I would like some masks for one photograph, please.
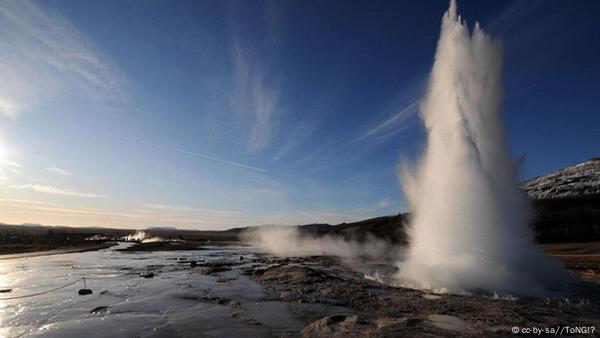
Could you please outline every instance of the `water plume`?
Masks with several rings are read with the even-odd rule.
[[[508,152],[500,114],[502,95],[502,43],[491,38],[476,24],[471,35],[466,24],[457,13],[456,1],[452,0],[449,8],[444,15],[427,94],[421,106],[420,114],[427,130],[427,147],[415,171],[405,166],[402,175],[403,189],[414,215],[408,230],[410,245],[405,261],[399,263],[399,277],[411,286],[431,289],[441,292],[463,293],[482,291],[510,294],[541,295],[551,286],[565,278],[564,269],[556,262],[546,257],[534,243],[528,224],[528,202],[517,186],[515,178],[516,166]]]

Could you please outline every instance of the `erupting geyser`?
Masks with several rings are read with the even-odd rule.
[[[427,148],[416,171],[403,170],[403,187],[413,213],[413,218],[409,230],[410,244],[405,261],[400,264],[400,278],[415,287],[433,289],[437,291],[458,293],[484,291],[505,294],[541,295],[549,288],[564,280],[566,275],[562,266],[544,255],[534,243],[528,225],[528,207],[526,199],[515,183],[515,164],[508,153],[500,113],[502,93],[501,81],[502,65],[502,46],[483,32],[477,23],[471,35],[466,25],[457,14],[456,4],[453,0],[444,16],[427,95],[421,106],[421,115],[428,133]]]

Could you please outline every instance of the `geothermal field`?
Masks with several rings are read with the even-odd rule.
[[[377,260],[363,257],[346,256],[360,247],[357,243],[345,242],[333,251],[324,250],[322,255],[305,251],[299,256],[274,255],[256,247],[245,245],[197,245],[195,249],[185,251],[166,241],[154,250],[142,246],[159,242],[141,243],[124,243],[98,251],[6,259],[2,260],[2,287],[12,287],[11,293],[3,291],[0,304],[2,336],[9,337],[352,337],[375,337],[450,336],[473,337],[510,335],[513,329],[563,330],[563,336],[585,335],[597,328],[600,298],[597,262],[590,264],[596,267],[595,275],[571,265],[576,272],[571,283],[544,296],[501,295],[485,290],[459,294],[401,287],[393,258]],[[594,252],[597,258],[600,248],[573,245],[548,248],[549,252],[579,260],[573,252]],[[310,244],[321,243],[311,237],[300,236],[292,239]],[[93,291],[90,295],[79,296],[77,291],[85,287]]]
[[[479,24],[469,25],[462,17],[456,0],[452,0],[443,16],[431,65],[421,93],[410,99],[408,106],[358,136],[326,153],[324,141],[295,165],[320,156],[333,158],[344,166],[361,168],[350,181],[337,182],[335,178],[350,174],[342,169],[324,175],[336,189],[310,181],[300,181],[294,195],[276,179],[296,180],[299,172],[317,176],[317,166],[285,174],[283,160],[319,131],[301,119],[277,119],[277,110],[293,110],[278,103],[295,95],[279,95],[269,81],[283,89],[279,75],[301,80],[315,72],[309,67],[296,74],[290,66],[273,75],[267,69],[277,63],[255,50],[274,50],[283,41],[281,6],[268,2],[264,48],[243,48],[254,29],[239,29],[236,19],[243,11],[231,4],[217,11],[232,11],[226,21],[209,18],[190,36],[166,30],[152,33],[178,62],[159,65],[169,70],[169,76],[130,71],[166,83],[175,78],[179,84],[188,73],[223,75],[194,86],[194,91],[209,83],[210,95],[200,98],[180,87],[172,93],[165,84],[160,95],[176,95],[177,100],[155,102],[155,107],[140,106],[132,111],[189,109],[212,111],[232,100],[233,118],[227,132],[205,132],[211,139],[233,141],[248,135],[250,142],[241,151],[225,146],[228,156],[269,157],[270,169],[207,155],[218,147],[189,151],[175,141],[169,146],[134,138],[148,129],[147,137],[192,138],[180,128],[213,123],[222,112],[197,121],[196,111],[174,129],[164,116],[152,121],[125,115],[114,101],[100,109],[89,125],[102,125],[84,147],[94,147],[100,135],[127,126],[110,146],[91,153],[94,158],[129,150],[119,161],[91,162],[103,172],[113,172],[112,178],[83,174],[88,162],[72,172],[44,163],[44,173],[64,182],[79,182],[85,190],[54,187],[48,178],[18,183],[8,181],[33,178],[30,162],[17,163],[0,153],[0,163],[11,169],[0,172],[0,188],[15,195],[0,199],[2,214],[22,217],[24,225],[0,224],[0,337],[423,337],[600,336],[600,157],[522,181],[521,166],[527,159],[516,160],[508,129],[512,124],[505,117],[505,49],[510,48]],[[116,64],[105,64],[87,39],[70,24],[28,2],[0,5],[0,19],[23,28],[15,8],[28,11],[31,24],[19,38],[43,34],[15,57],[0,51],[0,74],[13,75],[15,86],[34,92],[27,79],[52,68],[50,85],[60,82],[54,71],[70,70],[83,91],[111,90],[122,80]],[[401,157],[394,149],[394,178],[382,185],[399,185],[407,209],[399,213],[389,197],[367,204],[368,184],[352,185],[351,181],[369,180],[376,155],[358,164],[355,160],[408,129],[409,108],[415,111],[413,129],[423,131],[423,139],[413,156]],[[184,43],[185,38],[208,36],[237,31],[227,52],[236,70],[231,94],[222,71],[203,63],[192,71],[180,65],[222,45],[222,39],[212,38],[200,48]],[[160,48],[145,40],[145,18],[157,24],[173,21],[173,31],[195,22],[193,5],[178,2],[186,14],[182,20],[156,20],[169,6],[132,20],[137,27],[126,33],[145,43],[141,48],[147,56]],[[383,15],[386,11],[340,11],[322,10],[317,16],[301,15],[302,21],[354,17],[360,23],[363,15]],[[340,199],[351,215],[372,215],[362,221],[315,221],[315,217],[346,220],[330,208],[303,210]],[[5,65],[31,53],[36,60],[52,55],[29,72],[15,75]],[[490,24],[492,30],[503,24],[508,27],[528,5],[517,1]],[[285,134],[285,144],[275,154],[261,154],[285,123],[297,124]],[[0,82],[0,112],[15,118],[24,108],[3,96],[6,91]],[[182,200],[189,187],[194,199],[214,208],[147,202],[165,199]],[[49,163],[52,156],[74,153],[77,145],[65,136],[70,143],[59,151],[49,147],[38,155]],[[29,224],[37,216],[74,222],[76,227]],[[302,58],[308,47],[289,46],[281,52],[289,61]],[[30,101],[58,100],[59,85]],[[346,116],[327,132],[349,129],[354,117]],[[153,99],[139,88],[122,100]],[[127,171],[140,165],[159,168],[145,175]],[[314,50],[336,49],[337,38],[331,38]],[[335,74],[339,60],[322,50],[322,58],[334,60],[328,66]],[[85,223],[91,220],[132,226],[99,227]],[[351,44],[344,47],[359,59],[368,54]],[[219,97],[221,90],[229,94],[200,109],[203,99]],[[327,109],[327,104],[299,107],[307,111]],[[190,94],[194,99],[180,106],[170,105]],[[314,220],[300,225],[278,225],[292,220]],[[322,82],[331,87],[336,83],[323,71]],[[31,200],[38,192],[57,199]],[[169,153],[160,162],[152,156],[157,151]],[[211,25],[226,22],[223,28],[206,33]],[[102,126],[109,113],[120,120]],[[62,33],[68,43],[51,44]],[[197,169],[192,160],[205,160],[208,164]],[[365,33],[358,29],[355,33],[359,46]],[[114,190],[100,190],[123,178]],[[389,27],[372,25],[382,36]],[[106,26],[129,24],[129,17]],[[83,8],[71,8],[65,13],[84,13]],[[47,36],[42,32],[49,27],[60,27]],[[138,191],[132,188],[139,180],[145,189]],[[209,172],[209,179],[189,175]],[[516,144],[528,144],[520,133]],[[17,40],[0,32],[0,39]],[[256,24],[254,17],[239,22]],[[114,72],[106,85],[106,71]],[[221,230],[205,230],[218,223]],[[230,224],[266,224],[234,227]],[[370,69],[364,80],[375,77]],[[352,72],[361,73],[362,62]],[[244,126],[233,131],[235,122]],[[255,66],[264,60],[268,67]],[[37,44],[45,48],[34,53]],[[101,6],[92,12],[102,14]]]

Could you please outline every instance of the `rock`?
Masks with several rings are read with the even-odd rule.
[[[252,268],[244,268],[240,269],[240,275],[250,276],[254,274],[254,269]]]
[[[219,267],[229,267],[237,265],[237,263],[229,261],[214,261],[210,262],[204,262],[201,266],[214,268]]]
[[[300,337],[309,338],[331,337],[334,338],[357,337],[364,336],[360,333],[365,330],[366,326],[364,322],[360,320],[356,314],[335,314],[333,315],[329,315],[310,324],[301,330],[299,334]]]
[[[215,262],[206,262],[201,265],[205,268],[203,268],[202,273],[207,274],[214,274],[214,273],[226,271],[231,270],[231,267],[235,265],[237,263],[231,262],[213,261]]]
[[[255,276],[259,276],[264,274],[267,270],[268,269],[254,269],[251,274]]]
[[[107,313],[109,308],[108,306],[98,306],[90,311],[90,313]]]
[[[146,274],[145,274],[140,275],[144,278],[154,278],[155,274],[152,272],[150,272]]]
[[[263,285],[272,296],[287,302],[296,318],[309,324],[297,333],[301,337],[454,337],[510,336],[512,325],[539,326],[568,322],[583,325],[596,324],[600,294],[597,284],[590,284],[574,291],[570,303],[563,298],[545,299],[524,298],[520,299],[498,299],[483,295],[468,296],[445,294],[432,294],[417,290],[398,287],[391,287],[366,281],[361,274],[349,273],[345,266],[334,264],[320,258],[311,257],[288,260],[288,265],[282,264],[283,260],[275,258],[264,262],[269,266],[263,274],[252,278]],[[265,266],[243,267],[250,271],[260,269]],[[586,299],[586,301],[574,303],[572,299]],[[586,251],[581,254],[591,254]],[[329,316],[333,313],[341,314]]]
[[[423,294],[422,297],[429,300],[436,300],[441,299],[441,296],[432,294]]]
[[[261,324],[257,321],[253,319],[249,319],[248,318],[247,323],[252,326],[257,326]]]
[[[411,332],[415,332],[413,329],[422,323],[423,321],[417,318],[381,318],[376,321],[376,328],[377,330],[375,336],[380,337],[403,337],[410,336]]]
[[[260,277],[260,279],[266,281],[274,281],[291,283],[308,284],[317,282],[321,282],[328,278],[334,278],[328,276],[324,273],[308,267],[298,266],[279,266],[266,270]]]
[[[406,324],[407,318],[381,318],[376,321],[376,326],[379,330],[380,329],[392,326],[397,326],[399,325],[406,326]]]
[[[229,299],[224,297],[219,297],[207,295],[208,296],[205,296],[198,298],[199,301],[216,304],[223,305],[230,304],[233,302]]]
[[[600,158],[595,158],[588,161],[556,171],[544,176],[533,178],[522,183],[521,188],[526,191],[529,197],[533,199],[551,199],[569,197],[577,197],[587,195],[600,194]]]
[[[236,277],[234,277],[226,278],[222,276],[218,276],[215,278],[215,282],[219,283],[223,283],[235,280],[238,278]]]
[[[466,331],[470,329],[470,326],[466,322],[455,316],[449,315],[438,314],[434,314],[427,317],[431,324],[438,328],[451,331]]]
[[[207,267],[202,270],[202,273],[207,274],[214,274],[214,273],[226,271],[231,270],[230,268],[226,267]]]

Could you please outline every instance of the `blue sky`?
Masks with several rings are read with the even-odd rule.
[[[326,222],[335,223],[406,211],[396,172],[399,162],[416,160],[426,140],[418,111],[437,42],[441,17],[448,5],[446,1],[98,1],[40,1],[2,1],[0,5],[0,218],[3,222],[144,228],[163,224],[196,229],[218,229],[242,225]],[[512,154],[522,159],[521,178],[532,177],[600,155],[600,38],[600,4],[596,1],[462,1],[458,3],[460,13],[471,26],[478,20],[485,30],[503,39],[505,48],[505,117]]]

